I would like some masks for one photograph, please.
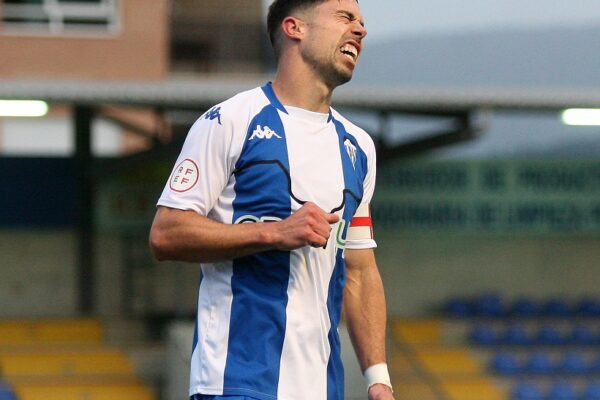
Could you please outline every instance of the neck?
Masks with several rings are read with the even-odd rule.
[[[282,56],[278,68],[273,84],[273,90],[282,104],[297,107],[316,112],[327,113],[330,107],[332,94],[334,88],[327,85],[319,75],[312,69],[303,63],[293,63],[289,61],[284,61],[286,56]]]

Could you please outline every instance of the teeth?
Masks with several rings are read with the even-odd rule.
[[[347,55],[354,60],[355,59],[358,57],[358,50],[353,46],[349,44],[345,44],[341,49],[341,53],[342,52]]]

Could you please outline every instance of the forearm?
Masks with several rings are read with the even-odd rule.
[[[281,250],[288,251],[305,246],[322,247],[327,243],[331,230],[331,225],[339,221],[339,216],[325,212],[312,203],[307,203],[282,221],[233,224],[225,224],[214,221],[193,211],[185,211],[164,207],[159,207],[150,232],[150,244],[154,257],[159,260],[173,260],[195,262],[212,262],[230,260],[268,250]]]
[[[273,230],[266,226],[269,223],[253,223],[232,225],[216,222],[193,211],[183,211],[160,207],[155,218],[150,235],[150,243],[154,256],[159,260],[173,260],[193,262],[213,262],[233,259],[263,251],[273,249],[276,239],[273,234]]]
[[[351,263],[359,262],[368,264],[360,268],[352,265],[348,269],[344,300],[345,317],[351,339],[361,367],[363,371],[370,366],[386,362],[385,347],[386,325],[386,309],[383,285],[371,251],[362,256],[362,260]]]

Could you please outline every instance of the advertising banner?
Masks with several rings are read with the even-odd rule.
[[[448,161],[413,161],[386,165],[378,170],[376,191],[372,205],[375,229],[379,231],[386,230],[414,232],[419,231],[447,231],[481,233],[573,233],[600,234],[600,160],[538,160]]]

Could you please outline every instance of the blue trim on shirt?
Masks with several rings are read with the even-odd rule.
[[[287,114],[288,114],[287,110],[285,108],[279,100],[274,92],[273,88],[272,87],[272,82],[269,82],[264,85],[261,88],[269,100],[271,104],[272,105],[277,109]]]

